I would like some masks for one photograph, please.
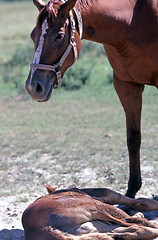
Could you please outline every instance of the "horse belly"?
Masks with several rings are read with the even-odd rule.
[[[71,234],[78,235],[86,234],[91,233],[97,233],[95,232],[101,233],[105,233],[110,232],[117,228],[118,227],[120,226],[116,224],[115,225],[113,224],[108,224],[108,223],[97,220],[96,221],[92,221],[83,223],[84,224],[77,225],[74,227],[67,229],[67,232]]]

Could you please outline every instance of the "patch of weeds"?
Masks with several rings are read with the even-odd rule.
[[[76,90],[80,88],[81,88],[81,86],[86,84],[90,78],[92,74],[92,66],[89,66],[86,61],[79,61],[77,64],[70,68],[69,68],[65,74],[62,85],[66,90]]]
[[[71,185],[75,187],[75,186],[79,186],[79,182],[80,182],[78,177],[74,175],[73,176],[72,174],[71,179],[72,184]]]
[[[114,183],[116,179],[115,175],[112,170],[113,169],[109,168],[106,170],[105,177],[111,185],[112,184]]]

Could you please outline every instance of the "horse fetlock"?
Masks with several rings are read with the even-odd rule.
[[[135,198],[136,193],[140,190],[142,183],[142,182],[140,174],[134,175],[133,176],[133,171],[132,173],[129,180],[128,185],[128,189],[125,195],[128,197],[133,198]]]

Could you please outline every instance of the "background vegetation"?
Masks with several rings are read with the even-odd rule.
[[[94,43],[84,41],[82,44],[82,52],[80,58],[76,64],[65,74],[62,88],[58,90],[54,90],[50,101],[42,104],[32,101],[25,91],[24,86],[29,70],[29,65],[33,57],[33,44],[30,39],[29,35],[35,23],[38,12],[31,2],[19,2],[7,3],[1,0],[0,7],[0,120],[0,186],[1,196],[16,196],[16,201],[29,201],[30,197],[41,196],[45,191],[42,185],[46,182],[57,187],[67,187],[74,184],[79,187],[107,187],[124,193],[127,187],[128,173],[128,157],[126,145],[125,126],[125,119],[123,111],[112,85],[112,72],[104,53],[102,46]],[[143,186],[139,194],[146,196],[157,194],[158,162],[157,164],[158,148],[158,126],[157,117],[158,95],[156,88],[147,87],[144,93],[144,102],[142,126],[143,132],[141,156],[143,181]]]

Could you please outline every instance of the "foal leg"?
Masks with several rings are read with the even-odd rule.
[[[151,227],[146,227],[138,225],[134,225],[127,228],[121,227],[117,228],[111,233],[109,235],[115,238],[120,238],[124,240],[144,240],[157,239],[158,235],[158,229],[150,228]]]
[[[80,191],[87,193],[87,194],[96,199],[104,203],[106,203],[112,205],[118,204],[121,205],[125,205],[136,210],[147,212],[150,211],[154,211],[158,210],[158,201],[154,200],[155,199],[140,198],[136,199],[130,198],[121,194],[106,188],[88,188],[86,189],[80,189]]]
[[[108,235],[109,234],[103,233],[92,233],[84,234],[80,236],[76,236],[72,234],[68,234],[59,230],[51,228],[52,227],[45,227],[42,234],[44,238],[42,239],[45,240],[115,240]],[[37,239],[34,240],[38,240],[38,237]],[[32,240],[31,238],[30,240]]]
[[[115,74],[114,75],[113,80],[115,89],[118,95],[124,109],[126,116],[126,121],[127,139],[127,143],[129,154],[130,175],[128,185],[128,189],[126,193],[126,196],[134,198],[136,193],[141,187],[141,181],[140,160],[140,156],[141,134],[141,129],[140,124],[141,120],[142,98],[142,93],[144,89],[144,86],[139,84],[121,81],[117,78]]]

